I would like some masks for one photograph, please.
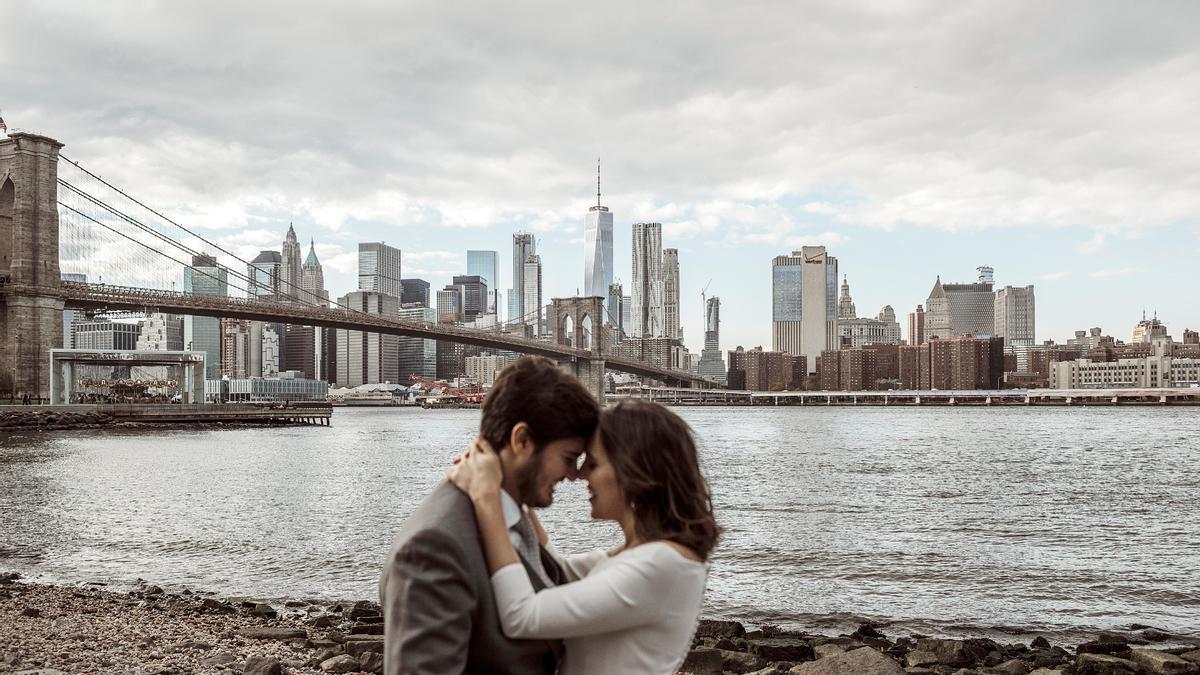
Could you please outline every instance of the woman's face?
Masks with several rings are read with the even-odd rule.
[[[614,466],[602,441],[600,432],[596,431],[589,440],[583,465],[579,474],[588,484],[591,518],[617,521],[621,520],[628,508],[623,492],[618,483]]]

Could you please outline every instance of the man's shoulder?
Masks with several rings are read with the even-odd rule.
[[[478,537],[473,507],[468,496],[448,481],[443,481],[429,494],[407,519],[396,537],[395,544],[397,548],[413,540],[435,541],[448,540],[461,542],[476,541]]]

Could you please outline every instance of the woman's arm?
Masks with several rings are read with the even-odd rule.
[[[490,575],[506,566],[519,563],[520,559],[509,538],[504,516],[501,497],[502,472],[498,456],[483,439],[477,439],[476,443],[461,457],[449,471],[449,479],[470,497],[474,507]]]
[[[511,567],[498,570],[491,578],[503,631],[509,638],[568,638],[602,633],[644,625],[656,621],[661,610],[662,600],[673,592],[679,571],[655,558],[640,557],[627,561],[614,561],[608,566],[576,582],[545,589],[535,594],[527,574],[521,568]]]

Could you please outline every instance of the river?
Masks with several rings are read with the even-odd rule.
[[[931,408],[676,408],[695,429],[724,536],[713,559],[704,615],[830,632],[863,620],[882,621],[901,631],[937,634],[1044,633],[1067,640],[1136,622],[1182,633],[1200,633],[1200,419],[1194,409]],[[162,585],[268,598],[374,599],[380,566],[398,526],[443,475],[450,459],[475,436],[478,410],[336,409],[332,427],[86,431],[0,436],[0,567],[46,582],[98,581],[121,587],[141,578]],[[613,546],[619,534],[614,524],[590,522],[583,484],[563,483],[542,518],[561,551]]]

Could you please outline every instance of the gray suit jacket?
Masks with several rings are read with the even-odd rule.
[[[384,567],[380,583],[380,600],[385,618],[385,674],[451,674],[541,675],[555,673],[562,644],[539,640],[510,640],[502,633],[474,512],[469,497],[447,481],[442,481],[403,525]],[[559,583],[565,579],[560,568],[543,549],[543,564],[549,576]],[[533,573],[529,574],[536,590],[542,590],[542,583]]]

